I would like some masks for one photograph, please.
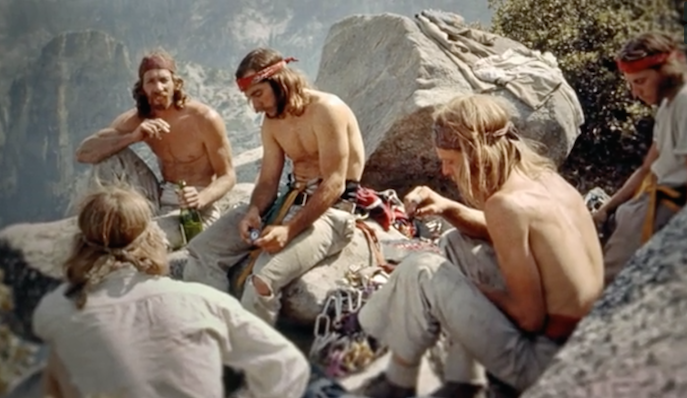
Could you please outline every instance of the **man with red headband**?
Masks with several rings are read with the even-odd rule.
[[[339,252],[352,240],[355,226],[354,208],[365,159],[363,140],[354,114],[344,102],[334,95],[310,88],[304,76],[287,66],[294,58],[284,58],[274,50],[262,48],[250,52],[241,62],[236,73],[237,83],[257,112],[265,112],[261,133],[263,152],[261,169],[249,204],[232,210],[193,240],[188,247],[190,256],[184,271],[185,279],[208,284],[224,291],[229,289],[227,271],[251,254],[247,273],[242,298],[243,305],[272,325],[276,321],[280,307],[280,292],[286,285],[312,268],[322,260]],[[281,174],[287,157],[292,163],[292,174],[284,192],[278,195]]]
[[[680,42],[663,33],[650,32],[641,34],[627,42],[617,57],[617,65],[631,89],[633,95],[649,105],[657,105],[653,135],[653,142],[641,167],[633,173],[621,188],[593,215],[598,225],[611,221],[613,225],[609,225],[614,231],[605,245],[604,252],[607,284],[613,280],[636,251],[656,232],[664,227],[678,210],[684,206],[687,187],[687,88],[685,84],[687,73],[684,51]],[[614,218],[607,217],[614,212]]]
[[[181,246],[177,213],[180,206],[199,209],[205,226],[217,220],[220,215],[215,203],[234,187],[236,178],[231,159],[231,148],[221,116],[209,106],[198,101],[189,99],[183,90],[183,81],[176,73],[175,59],[160,49],[143,57],[138,70],[138,80],[135,84],[132,93],[137,106],[118,116],[110,126],[101,130],[84,140],[76,151],[76,157],[79,162],[96,165],[93,170],[93,179],[104,180],[123,179],[136,187],[153,203],[157,205],[157,216],[169,216],[172,222],[165,222],[158,217],[158,222],[165,231],[172,246]],[[159,182],[153,173],[129,146],[138,143],[145,143],[157,157],[163,181]],[[179,181],[184,181],[187,185],[182,191],[178,187]]]

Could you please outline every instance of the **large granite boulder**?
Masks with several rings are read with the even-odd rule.
[[[356,114],[363,135],[368,157],[363,182],[377,189],[394,188],[402,195],[414,185],[428,183],[436,189],[454,192],[454,184],[440,176],[440,166],[433,149],[431,138],[431,115],[435,108],[459,94],[485,92],[506,99],[515,114],[514,122],[525,136],[542,144],[546,153],[558,163],[562,163],[571,149],[583,122],[582,111],[574,92],[565,81],[552,56],[532,52],[517,42],[464,26],[459,15],[427,10],[412,19],[395,14],[359,15],[346,18],[332,26],[326,40],[316,81],[316,87],[336,94],[348,104]],[[507,84],[493,84],[487,81],[494,76]],[[518,73],[520,77],[512,80],[512,73]],[[512,66],[520,61],[521,66]]]
[[[540,380],[523,394],[522,398],[623,397],[687,397],[687,295],[687,209],[684,209],[661,231],[654,236],[628,263],[626,267],[607,288],[603,296],[579,325],[569,341],[555,358]]]

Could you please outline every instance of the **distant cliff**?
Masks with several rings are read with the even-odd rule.
[[[107,34],[97,31],[81,31],[61,34],[47,44],[37,59],[27,67],[23,74],[15,78],[10,88],[8,97],[0,113],[0,190],[0,226],[22,221],[37,221],[61,218],[71,195],[78,176],[86,170],[86,166],[78,164],[74,159],[75,147],[87,136],[107,125],[121,112],[133,106],[130,90],[135,80],[134,66],[124,45]],[[214,106],[224,117],[235,154],[258,146],[259,137],[255,131],[255,116],[243,97],[234,87],[232,72],[200,67],[194,64],[180,63],[180,74],[185,80],[187,90],[190,95]],[[149,152],[141,144],[135,147],[153,166]]]
[[[240,59],[256,46],[271,46],[300,60],[293,66],[303,71],[314,81],[327,31],[333,23],[352,14],[392,12],[408,16],[428,7],[460,12],[468,21],[490,22],[487,0],[475,2],[447,0],[383,0],[373,3],[361,0],[323,2],[308,0],[280,3],[264,0],[238,0],[229,2],[221,0],[168,0],[91,2],[80,0],[5,0],[0,3],[0,46],[3,50],[0,68],[0,227],[19,221],[49,221],[63,216],[68,191],[85,168],[73,161],[74,148],[84,137],[111,122],[116,115],[134,105],[129,92],[134,80],[133,71],[143,52],[162,45],[176,57],[190,95],[206,102],[218,109],[224,118],[235,155],[258,146],[257,118],[241,94],[236,91],[232,74]],[[139,145],[135,149],[151,159],[145,148]]]
[[[0,202],[2,224],[26,219],[52,218],[56,216],[55,210],[63,207],[76,166],[73,160],[74,146],[104,120],[110,120],[122,109],[127,106],[127,91],[118,83],[131,80],[128,56],[123,45],[101,32],[90,31],[60,35],[46,45],[37,60],[29,66],[23,75],[14,79],[10,89],[6,109],[5,140],[0,157]]]

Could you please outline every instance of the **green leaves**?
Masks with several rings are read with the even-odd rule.
[[[682,38],[683,32],[681,24],[683,2],[671,0],[580,0],[576,2],[557,0],[489,0],[489,6],[493,11],[492,32],[513,39],[535,50],[551,52],[556,56],[564,75],[577,94],[585,114],[586,122],[570,156],[567,172],[577,180],[579,189],[585,190],[589,188],[579,186],[598,177],[589,175],[606,173],[616,175],[615,170],[628,167],[619,174],[626,176],[641,160],[645,153],[647,137],[651,135],[651,109],[632,98],[622,77],[617,70],[614,59],[616,53],[627,40],[638,33],[649,30],[661,30],[674,33]],[[609,188],[608,180],[593,182]],[[588,161],[598,166],[585,171]],[[623,181],[612,181],[615,187]]]
[[[622,77],[617,72],[613,59],[615,54],[627,39],[641,31],[657,29],[683,33],[678,22],[680,17],[672,0],[642,0],[631,2],[616,0],[588,0],[576,2],[553,0],[490,0],[490,6],[494,11],[492,26],[495,33],[514,39],[536,50],[552,52],[558,59],[564,74],[579,96],[587,119],[586,130],[602,132],[608,128],[632,125],[635,120],[648,116],[647,108],[636,106],[636,102],[628,96]]]

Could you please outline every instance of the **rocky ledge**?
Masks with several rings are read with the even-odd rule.
[[[625,397],[687,397],[687,244],[687,209],[683,209],[665,229],[656,234],[632,259],[604,293],[591,312],[579,325],[571,338],[536,384],[523,394],[522,398]]]

